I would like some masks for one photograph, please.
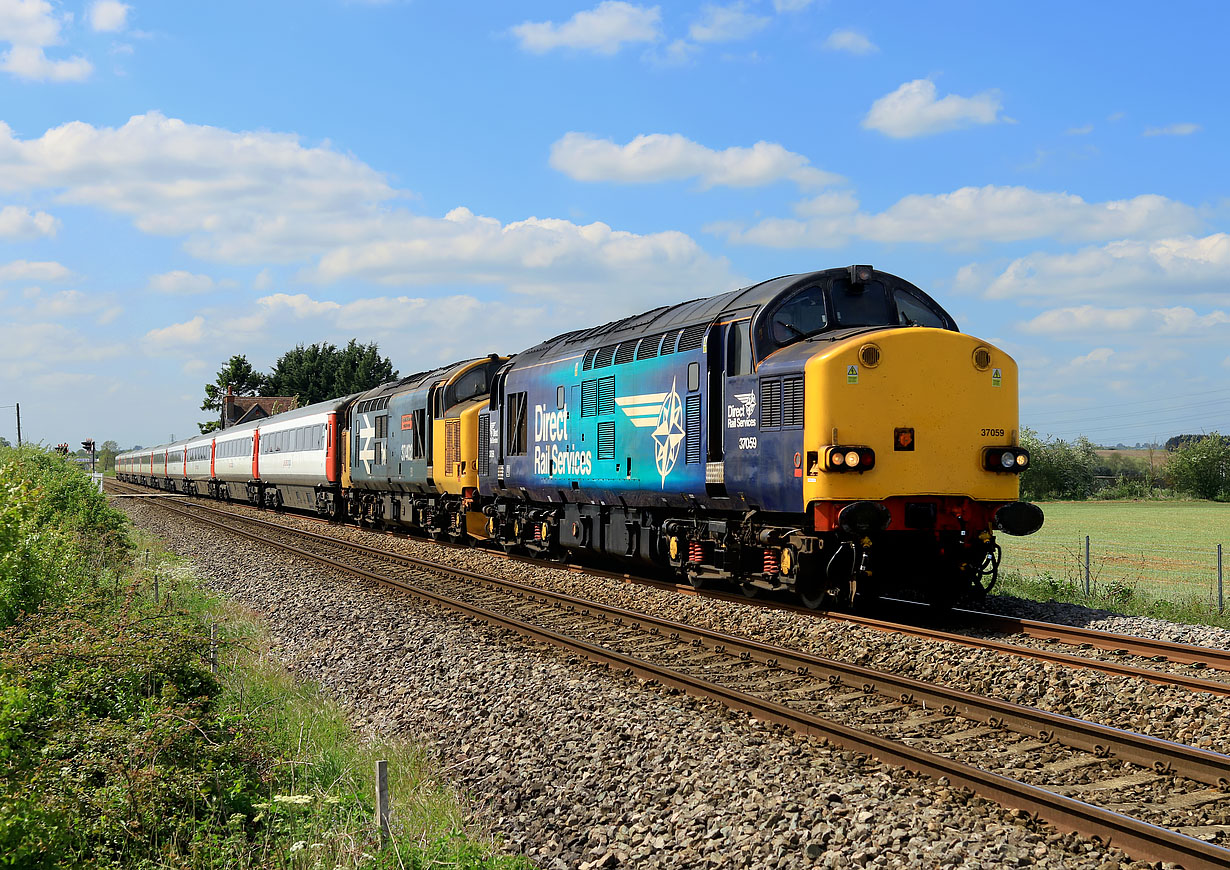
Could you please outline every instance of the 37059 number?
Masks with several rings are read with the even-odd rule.
[[[1001,428],[981,428],[981,437],[1005,437],[1005,430]]]
[[[740,437],[738,443],[739,450],[753,450],[757,449],[757,437]]]

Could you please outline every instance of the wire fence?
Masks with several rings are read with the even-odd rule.
[[[1142,593],[1155,599],[1177,602],[1198,601],[1217,613],[1225,613],[1227,593],[1224,574],[1223,544],[1210,547],[1171,546],[1152,546],[1080,535],[1072,541],[1018,539],[1005,543],[1001,570],[1018,572],[1024,577],[1042,578],[1063,584],[1089,598],[1113,599]]]

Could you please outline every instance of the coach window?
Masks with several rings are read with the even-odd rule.
[[[557,386],[557,392],[556,396],[557,400],[557,410],[563,410],[565,406],[565,399],[566,391],[564,386]]]
[[[688,365],[688,391],[693,392],[699,389],[700,382],[699,371],[699,363],[693,362]]]

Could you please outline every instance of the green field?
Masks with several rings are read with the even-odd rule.
[[[1084,585],[1084,536],[1091,537],[1091,586],[1123,589],[1161,599],[1174,600],[1196,596],[1215,601],[1217,582],[1217,544],[1230,551],[1230,504],[1201,501],[1090,501],[1039,503],[1047,518],[1042,531],[1025,538],[999,537],[1004,551],[1002,570],[1019,573],[1023,578],[1048,577],[1059,583]]]

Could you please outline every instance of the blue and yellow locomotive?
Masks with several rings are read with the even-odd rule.
[[[1017,368],[1008,354],[959,331],[953,319],[921,289],[866,265],[776,278],[726,294],[659,309],[594,328],[564,334],[517,355],[495,375],[487,408],[478,414],[478,490],[490,540],[546,556],[579,549],[672,566],[696,585],[726,580],[746,591],[792,589],[810,606],[842,606],[866,596],[912,588],[941,601],[989,588],[999,567],[995,531],[1027,535],[1042,526],[1041,510],[1018,500],[1018,475],[1030,458],[1018,445]]]

